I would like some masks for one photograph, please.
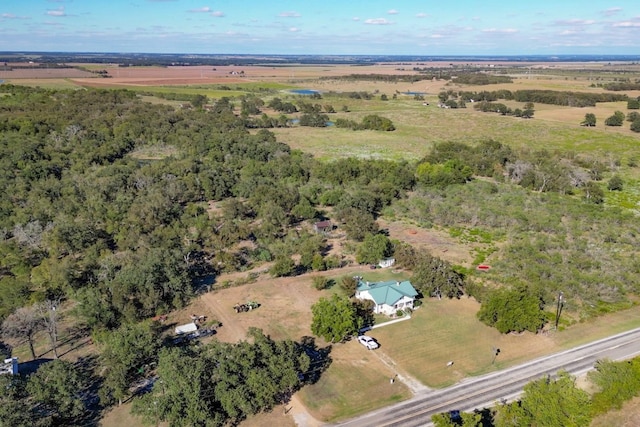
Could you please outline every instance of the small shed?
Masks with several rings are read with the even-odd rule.
[[[378,266],[381,268],[387,268],[392,267],[395,263],[395,258],[386,258],[379,261]]]
[[[330,220],[323,220],[325,221],[320,221],[315,223],[313,226],[314,231],[317,233],[327,233],[331,231],[332,231],[333,226]]]
[[[12,357],[10,358],[4,359],[4,363],[0,365],[0,375],[5,374],[16,375],[19,373],[18,370],[19,363],[18,362],[18,358],[16,357]]]

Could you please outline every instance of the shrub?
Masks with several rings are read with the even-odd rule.
[[[329,283],[328,279],[326,277],[322,276],[317,276],[312,279],[312,281],[313,285],[316,290],[323,290],[327,288]]]
[[[607,187],[610,191],[621,191],[623,188],[623,182],[622,180],[618,175],[614,175],[609,181]]]
[[[625,114],[620,111],[616,111],[614,114],[605,120],[605,125],[608,126],[622,126],[625,119]]]

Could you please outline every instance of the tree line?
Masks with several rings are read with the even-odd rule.
[[[577,385],[576,378],[561,370],[557,375],[534,380],[525,386],[522,396],[512,402],[499,402],[496,406],[479,411],[456,414],[455,421],[448,412],[432,416],[432,420],[437,427],[451,427],[456,426],[477,427],[481,426],[502,427],[539,426],[544,427],[567,426],[581,427],[590,425],[593,419],[597,416],[622,407],[624,403],[640,394],[640,359],[636,358],[628,361],[619,361],[601,360],[596,363],[595,369],[586,375],[595,389],[590,393]]]

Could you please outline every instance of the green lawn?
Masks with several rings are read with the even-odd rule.
[[[444,300],[429,299],[414,313],[411,320],[376,329],[370,333],[380,342],[382,351],[389,355],[399,366],[428,386],[443,387],[453,384],[465,377],[477,375],[523,362],[530,359],[559,351],[640,326],[640,307],[636,307],[586,322],[578,323],[562,331],[539,334],[503,335],[479,322],[475,315],[480,306],[472,299],[464,297],[460,300]],[[494,359],[494,348],[500,349],[499,355]],[[450,367],[445,366],[451,360],[455,364]]]
[[[390,369],[381,363],[373,352],[368,351],[354,340],[343,344],[335,345],[330,355],[332,359],[331,365],[316,384],[305,386],[300,392],[300,397],[309,411],[318,419],[330,422],[340,419],[344,419],[401,401],[408,399],[411,395],[410,391],[398,380],[391,385],[389,379],[395,374]]]

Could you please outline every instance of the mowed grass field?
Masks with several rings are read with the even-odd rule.
[[[370,332],[381,344],[381,349],[403,369],[428,386],[438,388],[451,385],[466,377],[478,375],[513,365],[640,326],[640,306],[586,322],[578,323],[562,331],[537,334],[527,333],[505,335],[479,322],[475,316],[481,305],[471,298],[464,297],[459,300],[429,299],[414,313],[411,320],[379,328]],[[494,348],[500,349],[500,353],[494,358]],[[449,361],[455,362],[451,367],[446,367]]]

